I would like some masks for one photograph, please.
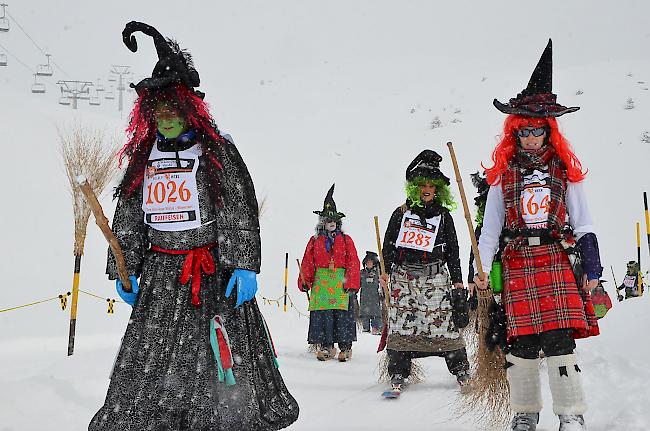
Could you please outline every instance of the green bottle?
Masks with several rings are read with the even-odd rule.
[[[493,261],[491,269],[489,276],[490,285],[492,289],[493,293],[501,293],[503,289],[502,266],[502,262],[498,261]]]

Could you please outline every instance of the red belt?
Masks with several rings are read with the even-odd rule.
[[[204,246],[188,250],[170,250],[152,245],[151,250],[164,253],[176,255],[186,255],[179,279],[180,284],[187,284],[191,278],[192,282],[191,286],[192,298],[192,304],[197,307],[201,306],[201,301],[199,297],[201,282],[201,275],[204,273],[209,275],[215,273],[215,265],[213,257],[209,250],[217,245],[215,242]]]

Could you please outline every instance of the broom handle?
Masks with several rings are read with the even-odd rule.
[[[122,283],[124,292],[131,292],[132,290],[121,247],[118,241],[109,226],[108,220],[105,216],[102,208],[94,192],[88,182],[85,178],[79,178],[78,181],[79,186],[85,197],[94,215],[97,225],[100,229],[108,242],[116,261],[118,271],[118,275]]]
[[[466,198],[464,188],[452,142],[446,142],[449,149],[460,194],[466,220],[470,236],[472,249],[476,263],[479,278],[482,282],[485,278],[477,242],[472,220]]]
[[[377,247],[380,260],[380,276],[386,273],[384,259],[382,249],[380,231],[379,227],[378,216],[374,216],[374,220],[376,235]],[[383,288],[384,292],[384,301],[385,299],[386,311],[390,307],[388,286]]]

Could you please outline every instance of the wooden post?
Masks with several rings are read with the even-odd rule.
[[[76,330],[76,324],[78,301],[80,268],[81,264],[81,254],[75,255],[75,260],[73,278],[72,301],[70,311],[70,315],[69,336],[67,354],[68,356],[72,356],[74,352],[74,346]]]

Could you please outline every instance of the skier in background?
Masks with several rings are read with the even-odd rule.
[[[621,285],[617,287],[617,298],[619,302],[624,300],[637,297],[643,294],[644,290],[644,285],[638,262],[634,261],[629,261],[627,264],[627,269],[626,274]],[[625,293],[625,297],[622,296],[620,292],[622,289]]]
[[[301,264],[301,273],[298,278],[298,288],[304,292],[310,291],[308,343],[317,346],[316,358],[322,362],[336,357],[336,350],[334,343],[338,344],[339,351],[338,359],[341,363],[351,359],[352,351],[352,344],[356,339],[356,313],[355,306],[356,294],[359,290],[360,264],[352,237],[342,231],[342,219],[346,215],[338,212],[333,198],[334,183],[326,195],[322,211],[313,211],[319,216],[316,232],[308,241]]]
[[[382,319],[382,301],[383,296],[379,282],[379,262],[377,253],[368,250],[362,261],[362,268],[360,274],[360,317],[364,332],[370,332],[374,335],[380,335],[381,333],[383,324]]]

